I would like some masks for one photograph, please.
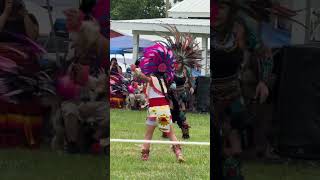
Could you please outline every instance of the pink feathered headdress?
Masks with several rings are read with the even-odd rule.
[[[159,42],[156,43],[156,44],[150,47],[146,48],[145,48],[143,57],[142,58],[140,62],[140,66],[141,70],[144,74],[148,75],[156,73],[164,73],[166,77],[166,78],[169,82],[173,80],[174,74],[173,63],[174,65],[174,56],[173,52],[170,47],[169,47],[163,43]]]

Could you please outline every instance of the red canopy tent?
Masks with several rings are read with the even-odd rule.
[[[124,36],[124,35],[120,33],[113,30],[110,30],[110,38],[116,38],[114,37]]]

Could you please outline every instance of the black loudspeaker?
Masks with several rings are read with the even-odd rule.
[[[276,121],[278,122],[279,131],[277,141],[278,146],[277,148],[280,154],[285,156],[308,159],[320,159],[320,44],[311,44],[309,45],[305,45],[286,47],[283,50],[281,74],[277,99],[278,99],[275,114]]]
[[[196,97],[197,106],[196,106],[198,111],[203,112],[209,112],[210,110],[210,77],[198,77],[197,80]]]

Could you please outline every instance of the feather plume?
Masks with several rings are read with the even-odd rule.
[[[168,42],[168,46],[171,47],[172,51],[173,51],[174,57],[177,62],[183,63],[183,64],[192,68],[196,66],[199,66],[199,64],[202,59],[202,53],[201,55],[202,50],[200,50],[199,45],[194,36],[189,33],[183,33],[179,32],[177,28],[175,26],[171,26],[167,25],[169,26],[164,26],[169,32],[172,37],[165,35],[161,36]]]
[[[248,16],[254,19],[259,22],[270,22],[271,17],[272,15],[283,18],[298,24],[304,27],[305,28],[307,28],[304,24],[294,19],[293,17],[297,15],[302,10],[293,10],[280,5],[279,3],[275,3],[269,0],[220,0],[219,3],[223,3],[233,7],[234,8],[239,11],[243,12]]]
[[[156,42],[155,45],[148,47],[144,49],[144,54],[140,62],[140,67],[142,72],[147,75],[160,72],[160,71],[165,73],[167,81],[171,81],[173,78],[173,72],[174,54],[171,48],[164,43],[160,42]],[[160,70],[161,66],[162,67],[164,68]]]

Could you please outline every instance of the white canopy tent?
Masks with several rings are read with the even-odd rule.
[[[192,18],[190,17],[199,18],[205,18],[210,17],[210,1],[202,0],[203,1],[193,0],[185,0],[181,3],[179,3],[169,10],[168,9],[168,13],[169,17],[176,18]]]
[[[79,6],[80,1],[78,0],[67,0],[69,1],[61,0],[25,0],[24,2],[26,6],[26,9],[35,16],[39,24],[39,33],[40,37],[43,37],[48,38],[48,42],[52,38],[54,42],[55,56],[55,60],[58,65],[60,65],[60,57],[58,49],[57,39],[56,38],[55,33],[53,30],[53,25],[56,19],[59,18],[64,18],[64,16],[63,11],[70,8],[78,8]],[[50,54],[51,53],[46,54],[49,56]]]
[[[31,1],[25,1],[26,9],[35,16],[39,24],[39,32],[40,36],[49,35],[50,31],[51,31],[51,27],[49,19],[48,12],[45,8],[41,7],[40,5],[35,3]]]
[[[47,36],[50,34],[51,30],[51,26],[49,18],[48,10],[43,7],[43,6],[47,6],[47,0],[24,0],[27,9],[30,13],[34,14],[37,19],[39,23],[39,30],[40,36]],[[70,8],[78,8],[79,6],[79,0],[67,0],[69,1],[61,0],[50,0],[49,2],[52,9],[51,14],[52,12],[52,18],[53,22],[58,18],[64,18],[63,11]]]
[[[210,30],[210,13],[206,13],[210,11],[210,0],[184,0],[183,2],[179,3],[168,11],[171,13],[169,16],[173,16],[178,13],[183,15],[184,18],[175,18],[171,17],[167,18],[147,19],[125,20],[111,20],[111,29],[118,30],[131,30],[133,35],[133,59],[138,59],[138,53],[139,41],[140,35],[159,35],[159,32],[164,33],[168,33],[168,30],[162,26],[169,25],[176,26],[179,31],[185,33],[191,33],[196,37],[201,38],[201,47],[203,51],[203,59],[202,64],[204,68],[202,70],[202,75],[208,75],[210,71],[209,66],[210,61],[208,57],[209,46]],[[197,9],[204,12],[199,18],[196,18],[196,12],[186,12],[182,13],[182,11],[188,9],[192,9],[193,3],[197,3],[199,5]],[[202,2],[206,1],[206,3]]]

